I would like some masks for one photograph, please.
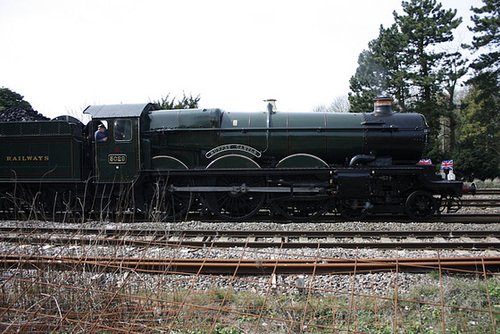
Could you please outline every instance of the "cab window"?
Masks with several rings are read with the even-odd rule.
[[[114,125],[114,137],[116,141],[127,141],[131,140],[132,136],[132,133],[131,120],[115,120]]]

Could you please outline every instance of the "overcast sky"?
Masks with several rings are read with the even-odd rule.
[[[379,32],[380,25],[387,27],[394,23],[393,10],[402,13],[401,0],[251,0],[29,0],[0,0],[0,85],[20,93],[36,110],[50,117],[71,113],[79,113],[89,104],[141,103],[159,99],[169,93],[173,96],[185,94],[201,95],[200,106],[206,108],[217,107],[227,110],[265,110],[263,99],[274,98],[280,111],[310,111],[316,106],[330,104],[336,97],[349,93],[349,80],[356,70],[358,55]],[[470,39],[466,26],[470,24],[470,6],[482,6],[481,0],[443,0],[443,8],[456,8],[464,21],[457,35],[459,43]]]

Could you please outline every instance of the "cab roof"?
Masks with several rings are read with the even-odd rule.
[[[150,103],[145,103],[143,104],[125,104],[103,105],[98,105],[88,106],[83,112],[84,114],[88,114],[92,116],[92,118],[96,118],[100,119],[105,118],[121,118],[136,117],[140,117],[143,112],[148,112],[152,110],[156,110],[157,108],[154,104]]]

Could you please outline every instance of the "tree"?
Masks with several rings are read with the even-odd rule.
[[[379,37],[369,43],[369,49],[362,52],[358,58],[358,67],[355,74],[350,80],[350,88],[353,93],[349,93],[349,100],[351,107],[350,112],[364,112],[373,109],[373,100],[375,97],[388,95],[394,98],[397,104],[404,110],[404,102],[408,92],[403,78],[401,65],[402,61],[400,56],[405,44],[404,36],[398,32],[398,26],[394,25],[387,29],[382,26],[380,28]],[[399,109],[396,105],[395,109]]]
[[[328,112],[343,113],[347,113],[349,110],[349,101],[347,95],[342,95],[344,96],[337,96],[329,106],[324,105],[316,107],[313,111],[316,112]]]
[[[488,106],[489,101],[481,99],[482,91],[471,85],[467,95],[462,101],[462,105],[460,111],[460,120],[459,129],[457,137],[457,146],[454,152],[453,157],[456,162],[457,175],[468,177],[474,176],[481,179],[489,178],[493,178],[499,175],[499,162],[500,134],[498,122],[498,110],[496,114],[496,122]]]
[[[455,18],[457,10],[446,10],[435,0],[413,0],[409,1],[403,1],[402,6],[406,15],[399,15],[394,13],[395,21],[401,32],[405,36],[406,44],[401,57],[406,73],[404,74],[407,82],[411,83],[411,100],[407,102],[408,110],[419,112],[425,115],[431,130],[431,144],[426,147],[424,154],[431,159],[440,160],[448,147],[442,144],[447,127],[454,127],[456,122],[453,111],[453,105],[451,111],[449,101],[453,101],[453,96],[443,100],[442,96],[454,92],[458,79],[466,73],[462,70],[457,70],[457,66],[463,66],[460,53],[455,52],[451,53],[444,51],[438,52],[436,46],[453,40],[453,30],[459,26],[462,18]],[[437,139],[440,134],[442,139]]]
[[[358,58],[358,67],[354,76],[350,80],[350,88],[352,92],[347,95],[350,103],[350,112],[357,112],[355,113],[366,112],[372,109],[374,98],[386,89],[385,88],[381,79],[386,73],[386,69],[377,63],[375,53],[371,50],[363,50]]]
[[[394,11],[395,24],[399,27],[401,33],[405,36],[406,44],[403,51],[403,61],[406,66],[407,78],[410,79],[413,86],[417,87],[417,91],[415,95],[416,100],[429,104],[440,90],[440,85],[443,81],[447,71],[439,65],[446,63],[447,58],[451,56],[456,57],[456,54],[450,55],[444,51],[437,52],[435,46],[441,43],[449,42],[453,40],[453,30],[459,26],[461,22],[461,18],[455,18],[457,10],[448,10],[442,9],[442,4],[436,2],[436,0],[413,0],[402,2],[402,7],[406,15],[399,15]]]
[[[23,96],[7,88],[3,87],[0,90],[0,110],[7,108],[19,108],[25,110],[33,110],[32,106],[26,101],[25,101]]]
[[[401,2],[405,15],[400,15],[394,11],[395,24],[388,28],[380,27],[379,37],[369,43],[369,49],[362,52],[358,60],[359,65],[354,76],[350,79],[350,88],[354,92],[348,96],[351,103],[351,111],[358,111],[365,108],[372,98],[378,95],[390,95],[395,99],[396,109],[403,111],[412,111],[416,109],[428,116],[430,122],[438,124],[439,117],[433,115],[437,95],[443,91],[443,83],[447,83],[446,91],[453,92],[459,78],[465,74],[464,65],[458,52],[449,53],[445,51],[441,52],[435,51],[438,44],[448,42],[454,38],[452,32],[461,22],[461,18],[455,18],[456,10],[445,10],[434,0],[413,0]]]
[[[413,0],[402,2],[403,15],[393,12],[395,23],[387,29],[381,27],[379,37],[369,43],[369,49],[364,51],[360,55],[356,72],[349,82],[352,92],[349,96],[352,111],[366,110],[368,104],[372,98],[380,94],[389,95],[395,99],[394,109],[404,112],[418,112],[424,114],[431,129],[431,144],[425,150],[426,157],[437,159],[442,156],[442,148],[438,139],[442,117],[448,118],[447,124],[454,127],[456,115],[453,97],[458,80],[465,74],[465,64],[459,52],[438,51],[443,44],[453,40],[453,31],[461,22],[461,18],[456,18],[456,10],[446,10],[435,0]]]
[[[463,170],[457,170],[465,176],[473,175],[481,179],[488,178],[493,178],[499,175],[500,151],[500,126],[499,122],[500,116],[500,54],[498,50],[500,45],[500,0],[483,0],[484,6],[478,8],[472,7],[473,14],[472,19],[474,26],[469,28],[474,34],[472,45],[464,46],[476,52],[480,52],[479,56],[469,65],[473,71],[472,77],[467,82],[469,86],[468,94],[462,101],[462,107],[460,111],[460,124],[457,136],[458,144],[453,157],[458,161],[457,167]]]
[[[198,104],[200,100],[200,95],[193,97],[191,94],[187,97],[184,92],[182,99],[176,102],[176,97],[173,97],[170,101],[170,93],[164,98],[162,97],[157,101],[152,102],[157,105],[161,109],[181,109],[198,108]]]
[[[475,25],[469,28],[474,34],[472,45],[466,46],[474,51],[484,51],[470,66],[475,71],[473,76],[468,83],[475,84],[481,91],[480,98],[487,99],[490,95],[498,100],[499,92],[500,60],[500,53],[499,49],[500,43],[500,0],[483,0],[484,6],[479,8],[473,7],[471,9],[475,14],[471,18]]]
[[[458,145],[461,147],[455,151],[453,159],[454,158],[455,172],[458,177],[467,179],[467,180],[472,181],[477,178],[477,179],[484,180],[489,178],[493,179],[499,175],[499,171],[497,154],[493,150],[483,151],[478,150],[471,146],[463,143]]]

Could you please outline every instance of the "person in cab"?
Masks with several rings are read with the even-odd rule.
[[[104,124],[99,124],[98,129],[95,133],[95,141],[98,142],[106,142],[107,140],[107,130]]]

